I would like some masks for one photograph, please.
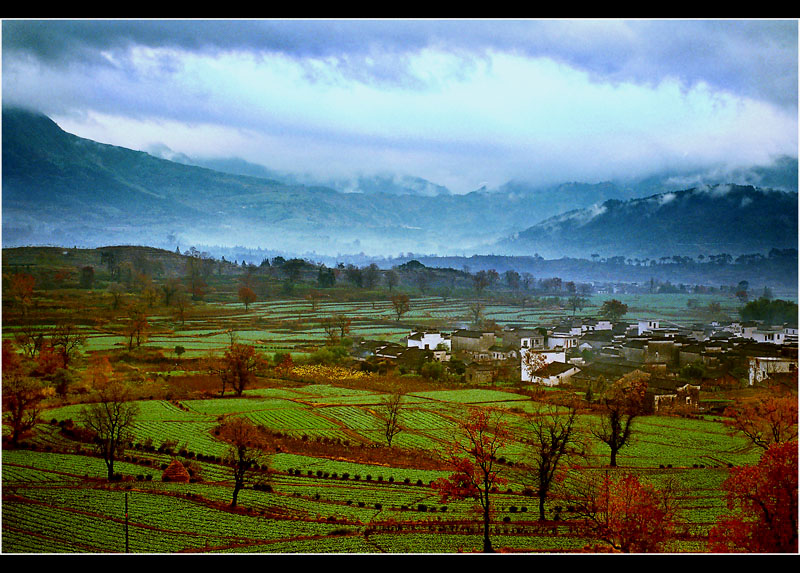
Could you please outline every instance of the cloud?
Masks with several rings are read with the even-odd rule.
[[[531,20],[139,21],[3,21],[3,98],[6,103],[23,102],[50,114],[66,130],[101,141],[144,150],[160,143],[188,156],[236,155],[278,170],[308,172],[321,177],[373,170],[420,176],[459,192],[516,179],[555,182],[561,180],[599,180],[672,167],[763,163],[780,154],[797,154],[797,24],[793,21],[713,21]]]

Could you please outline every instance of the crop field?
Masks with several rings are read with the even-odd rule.
[[[161,470],[180,453],[143,452],[135,448],[115,466],[124,479],[114,482],[104,481],[105,465],[86,445],[79,452],[57,433],[58,421],[78,418],[79,405],[51,409],[36,438],[48,451],[12,450],[3,452],[3,551],[13,553],[183,552],[338,553],[420,552],[439,553],[480,550],[481,534],[475,501],[443,501],[430,483],[449,474],[446,470],[395,466],[390,453],[378,464],[311,454],[274,452],[255,483],[267,483],[269,488],[246,487],[241,493],[237,512],[227,509],[232,484],[230,469],[220,461],[226,449],[212,432],[221,417],[242,415],[285,435],[304,436],[308,442],[347,440],[357,449],[381,447],[380,392],[309,383],[298,387],[250,389],[240,398],[182,400],[179,405],[166,401],[142,401],[133,442],[178,443],[202,478],[192,483],[161,482]],[[670,477],[680,481],[682,534],[671,546],[672,551],[703,551],[703,539],[709,527],[726,509],[719,489],[731,464],[753,463],[759,455],[744,439],[730,436],[718,420],[651,416],[638,419],[635,441],[620,453],[620,468],[608,469],[606,450],[596,446],[584,472],[633,471],[655,485]],[[436,452],[456,430],[457,420],[467,407],[498,408],[521,428],[521,416],[535,405],[529,397],[496,388],[412,392],[406,395],[395,449]],[[535,498],[525,494],[526,477],[508,467],[508,484],[494,496],[492,536],[494,546],[509,551],[553,552],[578,551],[594,542],[563,512],[561,521],[537,522]],[[524,460],[525,445],[514,441],[502,452],[511,460]],[[548,507],[569,504],[565,492],[555,491]],[[593,421],[589,414],[579,420],[587,428]],[[129,508],[126,530],[125,497]]]
[[[125,333],[130,320],[124,306],[113,310],[109,293],[101,289],[45,289],[37,300],[37,330],[46,334],[63,319],[73,317],[87,338],[75,359],[73,392],[47,399],[38,424],[21,447],[2,451],[2,552],[9,553],[472,553],[482,550],[482,513],[476,500],[444,499],[432,484],[453,474],[442,457],[463,433],[460,425],[474,409],[496,412],[514,430],[498,454],[501,475],[506,481],[492,495],[491,540],[497,551],[553,553],[590,551],[599,544],[573,509],[572,480],[600,480],[607,473],[633,473],[654,486],[678,483],[679,528],[665,552],[705,552],[708,529],[727,511],[721,486],[732,467],[757,462],[761,452],[743,437],[732,435],[717,417],[642,416],[636,420],[633,441],[618,453],[618,468],[609,467],[609,447],[590,436],[598,417],[588,407],[579,414],[578,429],[592,446],[579,466],[568,469],[549,493],[542,522],[532,476],[525,470],[532,453],[525,433],[544,400],[565,390],[525,391],[512,381],[471,386],[450,377],[435,381],[400,369],[389,376],[354,368],[354,363],[311,361],[331,340],[324,321],[340,316],[350,320],[346,338],[402,343],[417,326],[452,331],[475,323],[476,298],[411,294],[409,309],[398,319],[387,291],[373,291],[360,300],[354,287],[327,292],[317,300],[270,295],[245,307],[236,300],[236,280],[213,278],[215,288],[204,301],[193,301],[183,317],[164,305],[149,308],[147,340],[138,350]],[[135,391],[137,409],[130,442],[115,460],[113,480],[93,444],[76,432],[93,387],[88,366],[93,355],[109,357],[117,374]],[[626,320],[645,318],[690,325],[698,319],[691,305],[719,303],[721,312],[735,315],[739,304],[729,295],[657,295],[605,294],[591,296],[581,314],[594,317],[605,299],[616,298],[629,306]],[[527,300],[488,292],[479,300],[481,319],[503,325],[545,326],[569,317],[571,312],[553,297]],[[229,445],[220,437],[221,424],[242,417],[267,430],[270,441],[264,457],[249,473],[235,508],[230,508],[234,487]],[[227,388],[224,397],[209,364],[229,349],[233,332],[237,341],[254,347],[271,366],[239,395]],[[400,429],[389,445],[386,433],[387,399],[401,388]],[[17,307],[10,304],[12,320],[3,325],[3,338],[13,340],[26,329]],[[192,474],[188,482],[164,481],[164,470],[176,459]],[[290,353],[293,366],[278,373],[276,353]],[[272,294],[283,287],[277,278],[268,285]]]

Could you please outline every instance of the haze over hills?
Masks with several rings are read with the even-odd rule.
[[[79,245],[140,244],[172,249],[177,245],[260,247],[294,253],[395,255],[406,252],[469,256],[478,253],[588,257],[592,254],[652,257],[715,252],[748,253],[797,245],[797,159],[783,158],[773,166],[728,175],[735,182],[774,186],[782,192],[748,186],[717,187],[675,188],[672,184],[703,181],[701,174],[665,174],[639,182],[566,183],[541,188],[524,182],[510,182],[498,189],[481,189],[461,196],[424,179],[391,175],[376,177],[356,176],[351,180],[312,182],[297,174],[282,174],[238,160],[197,160],[155,148],[154,154],[103,144],[69,134],[41,113],[3,108],[3,247],[33,244]]]
[[[558,249],[564,256],[585,257],[587,252],[604,257],[619,256],[645,258],[658,258],[671,255],[694,256],[720,253],[741,254],[768,251],[772,248],[796,248],[798,240],[798,193],[759,189],[751,186],[727,185],[713,185],[623,201],[612,199],[586,209],[574,210],[545,220],[499,243],[498,250],[511,254],[526,254],[544,242]]]

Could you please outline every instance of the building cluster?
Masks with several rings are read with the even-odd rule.
[[[650,373],[649,386],[654,410],[678,402],[696,410],[701,389],[711,390],[742,384],[759,385],[768,380],[797,385],[797,324],[770,325],[738,322],[723,324],[714,322],[686,327],[657,320],[642,320],[621,322],[589,318],[575,318],[553,325],[536,327],[512,325],[494,329],[457,329],[449,332],[427,329],[416,329],[409,333],[404,344],[364,340],[357,347],[355,355],[359,360],[380,359],[397,364],[418,365],[425,361],[458,362],[463,365],[465,381],[470,384],[493,383],[501,379],[548,386],[570,385],[595,391],[637,369]]]

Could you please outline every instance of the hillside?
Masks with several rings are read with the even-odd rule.
[[[139,244],[168,249],[209,246],[263,248],[292,253],[394,255],[411,252],[444,255],[502,254],[588,257],[592,254],[659,257],[704,252],[765,252],[774,247],[797,246],[796,195],[750,189],[734,193],[740,203],[751,202],[746,208],[734,209],[720,199],[698,202],[699,192],[677,192],[640,200],[635,197],[664,184],[653,181],[627,187],[609,182],[592,184],[575,182],[540,188],[513,181],[494,191],[484,189],[460,195],[420,179],[374,178],[360,181],[358,194],[331,187],[302,184],[291,178],[269,178],[269,169],[257,176],[234,173],[230,162],[214,163],[220,170],[169,160],[141,152],[88,140],[68,133],[43,114],[16,109],[3,108],[3,246],[44,245],[95,247],[111,244]],[[780,165],[782,173],[792,166]]]
[[[795,248],[798,241],[798,193],[759,189],[751,186],[715,185],[706,187],[659,194],[629,201],[609,200],[587,209],[574,210],[545,220],[499,243],[499,250],[513,254],[525,254],[535,250],[545,255],[556,250],[564,256],[585,256],[589,253],[605,257],[618,256],[644,258],[658,258],[675,255],[692,257],[720,253],[735,255],[768,251],[772,248]]]

